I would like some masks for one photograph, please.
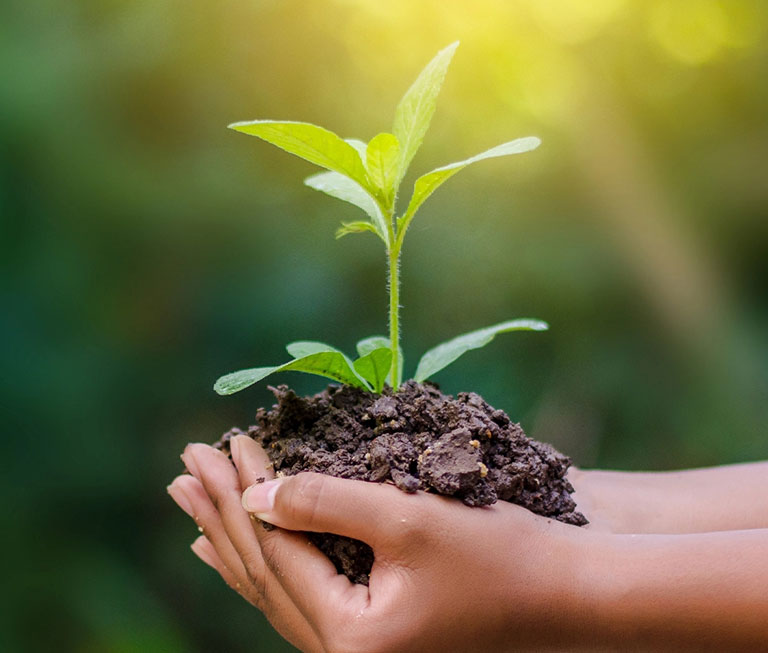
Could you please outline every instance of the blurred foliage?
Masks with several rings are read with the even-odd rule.
[[[268,118],[310,120],[349,137],[367,138],[388,127],[392,109],[412,77],[442,45],[462,39],[427,141],[412,167],[414,175],[515,137],[536,133],[545,145],[529,156],[483,163],[445,186],[415,222],[404,253],[403,313],[406,363],[442,338],[509,318],[532,315],[551,322],[551,332],[503,338],[437,377],[446,391],[475,390],[522,422],[530,435],[555,443],[583,466],[660,469],[768,458],[768,182],[768,5],[761,0],[476,0],[472,3],[426,1],[168,0],[7,0],[0,10],[0,148],[2,413],[4,585],[0,642],[3,651],[274,651],[286,649],[264,620],[194,559],[187,547],[197,533],[166,496],[164,487],[181,468],[177,455],[189,440],[211,441],[234,424],[245,425],[270,396],[264,387],[222,400],[210,390],[214,378],[230,369],[281,361],[283,342],[312,337],[349,349],[359,337],[385,330],[384,262],[374,238],[332,239],[338,221],[356,214],[300,185],[311,166],[223,128],[233,120]],[[318,391],[321,381],[286,376],[302,392]]]

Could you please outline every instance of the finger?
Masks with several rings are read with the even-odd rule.
[[[363,541],[377,550],[391,543],[394,535],[399,538],[403,532],[411,532],[422,525],[426,515],[422,509],[423,495],[408,495],[391,485],[343,479],[323,474],[302,473],[295,476],[281,478],[248,487],[243,494],[243,505],[260,519],[289,530],[297,530],[334,533]]]
[[[328,558],[313,546],[302,533],[290,533],[281,529],[268,530],[258,525],[255,531],[261,545],[263,555],[276,551],[286,552],[292,559],[301,559],[301,564],[309,566],[322,576],[315,581],[325,583],[330,582],[338,573]],[[264,469],[269,463],[268,457],[262,448],[252,439],[247,436],[238,436],[230,440],[232,454],[242,486],[258,485],[264,482]]]
[[[270,580],[262,558],[259,543],[251,523],[250,516],[243,508],[240,498],[241,491],[236,469],[223,453],[204,444],[192,444],[187,446],[182,457],[190,470],[196,475],[217,512],[227,536],[240,558],[246,573],[262,595],[266,595]]]
[[[198,529],[204,534],[215,550],[218,557],[235,579],[235,583],[244,588],[248,595],[247,600],[260,608],[263,601],[256,588],[249,583],[247,574],[240,557],[227,536],[219,515],[201,484],[194,476],[183,475],[176,478],[168,488],[168,492],[185,512],[193,518],[198,525]]]
[[[253,439],[245,435],[232,437],[229,442],[232,459],[237,471],[241,488],[245,488],[251,485],[262,483],[275,477],[274,467],[267,454]],[[254,529],[259,540],[267,533],[260,520],[251,515]]]
[[[360,600],[367,600],[368,588],[353,585],[346,577],[339,574],[331,561],[300,533],[276,529],[269,531],[257,526],[257,534],[265,561],[288,594],[319,632],[323,632],[334,619],[334,607],[348,603],[348,596],[358,594]],[[268,458],[260,446],[247,436],[239,436],[231,440],[233,459],[238,470],[242,486],[263,480],[263,469]]]
[[[318,643],[317,636],[306,618],[265,562],[259,541],[249,515],[242,506],[240,485],[236,470],[224,454],[206,445],[194,444],[186,448],[183,458],[189,469],[198,474],[201,484],[218,514],[226,536],[239,557],[249,581],[256,589],[260,597],[260,608],[277,629],[289,640]],[[329,560],[317,552],[329,565]]]
[[[273,465],[265,451],[250,437],[246,435],[239,435],[229,439],[231,455],[238,473],[242,487],[246,487],[275,478]]]
[[[190,548],[199,559],[219,573],[219,574],[229,587],[238,593],[248,601],[255,604],[251,599],[246,588],[225,565],[211,543],[205,536],[201,535],[193,542]]]

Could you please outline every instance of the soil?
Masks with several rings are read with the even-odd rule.
[[[256,423],[245,432],[266,449],[278,476],[313,471],[344,478],[391,483],[407,493],[419,490],[456,497],[469,506],[486,506],[501,500],[518,504],[538,514],[578,526],[588,523],[570,495],[575,490],[564,476],[572,461],[549,445],[531,439],[503,411],[494,409],[475,393],[459,393],[456,398],[443,394],[435,384],[407,381],[396,393],[386,388],[381,396],[348,386],[332,386],[312,397],[300,397],[285,385],[270,388],[278,402],[270,409],[258,409]],[[310,533],[309,538],[332,560],[339,571],[355,582],[367,585],[374,554],[366,543],[326,533]],[[244,431],[232,428],[215,446],[229,453],[228,440]]]

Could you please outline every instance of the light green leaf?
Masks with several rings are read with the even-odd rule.
[[[258,137],[288,152],[319,166],[342,174],[354,180],[364,188],[370,188],[370,183],[361,158],[357,150],[333,132],[313,124],[303,122],[259,120],[233,123],[228,127],[237,131]]]
[[[397,184],[401,180],[423,140],[435,110],[436,100],[455,50],[460,45],[458,41],[440,51],[426,66],[402,98],[396,109],[393,131],[400,144],[400,160],[397,178]]]
[[[453,163],[436,169],[423,175],[416,180],[412,197],[405,213],[398,221],[398,229],[401,239],[418,209],[429,196],[441,185],[451,177],[466,167],[481,160],[505,156],[527,152],[538,147],[542,141],[536,137],[525,137],[502,144],[465,160]]]
[[[469,350],[481,348],[491,342],[497,334],[506,332],[524,330],[542,331],[549,329],[548,324],[542,321],[533,319],[516,319],[461,335],[449,341],[445,342],[426,352],[419,362],[414,378],[417,382],[421,382],[447,366]]]
[[[220,377],[214,385],[214,390],[221,395],[229,395],[246,388],[274,373],[286,371],[296,371],[314,374],[328,378],[341,383],[370,390],[368,383],[359,376],[352,366],[348,358],[338,351],[321,351],[294,360],[279,366],[255,368],[237,371]]]
[[[366,154],[366,167],[371,181],[378,189],[386,207],[391,207],[394,201],[399,162],[399,142],[395,136],[385,132],[377,135],[368,144]]]
[[[350,234],[362,233],[369,231],[379,236],[380,235],[374,225],[371,223],[363,221],[354,222],[342,223],[342,226],[337,229],[335,233],[335,238],[338,239]]]
[[[286,345],[286,351],[293,357],[297,359],[302,357],[321,352],[336,352],[341,353],[338,349],[324,343],[316,341],[296,341]]]
[[[390,349],[390,339],[385,336],[372,336],[361,340],[357,343],[356,348],[358,355],[362,357],[379,348],[386,348]],[[397,385],[400,385],[402,378],[402,371],[404,358],[403,354],[402,347],[398,347],[399,354],[398,359],[398,376]],[[386,382],[392,386],[391,375],[387,374]]]
[[[376,201],[355,181],[337,172],[323,172],[309,177],[304,180],[305,185],[339,199],[350,203],[360,208],[371,217],[376,232],[387,244],[387,232],[386,225]]]
[[[389,338],[385,336],[372,336],[360,340],[356,345],[356,350],[359,356],[364,356],[376,349],[385,347],[389,348],[390,344]]]
[[[296,341],[285,346],[287,352],[296,359],[307,357],[317,353],[328,352],[336,353],[343,356],[350,370],[355,370],[351,359],[338,349],[325,343],[317,341]],[[363,378],[358,375],[358,379],[364,383]]]
[[[242,370],[224,375],[217,380],[214,385],[214,390],[220,395],[229,395],[237,392],[250,386],[274,372],[279,368],[273,366],[271,367],[254,368]]]
[[[392,350],[387,346],[374,349],[354,361],[354,367],[357,373],[368,381],[373,388],[374,392],[379,393],[381,392],[388,377],[392,363]]]
[[[355,149],[358,153],[362,161],[365,161],[366,154],[367,148],[367,144],[363,141],[359,139],[348,138],[344,140]]]

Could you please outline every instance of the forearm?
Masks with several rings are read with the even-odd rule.
[[[594,590],[594,632],[599,634],[595,646],[620,646],[624,649],[658,650],[768,650],[768,529],[688,535],[603,536],[602,542],[590,553],[592,564],[584,565],[582,582]]]
[[[592,521],[609,523],[612,531],[618,533],[655,533],[666,534],[768,528],[768,463],[762,462],[674,472],[651,473],[574,470],[569,476],[576,489],[575,497],[580,508]]]

